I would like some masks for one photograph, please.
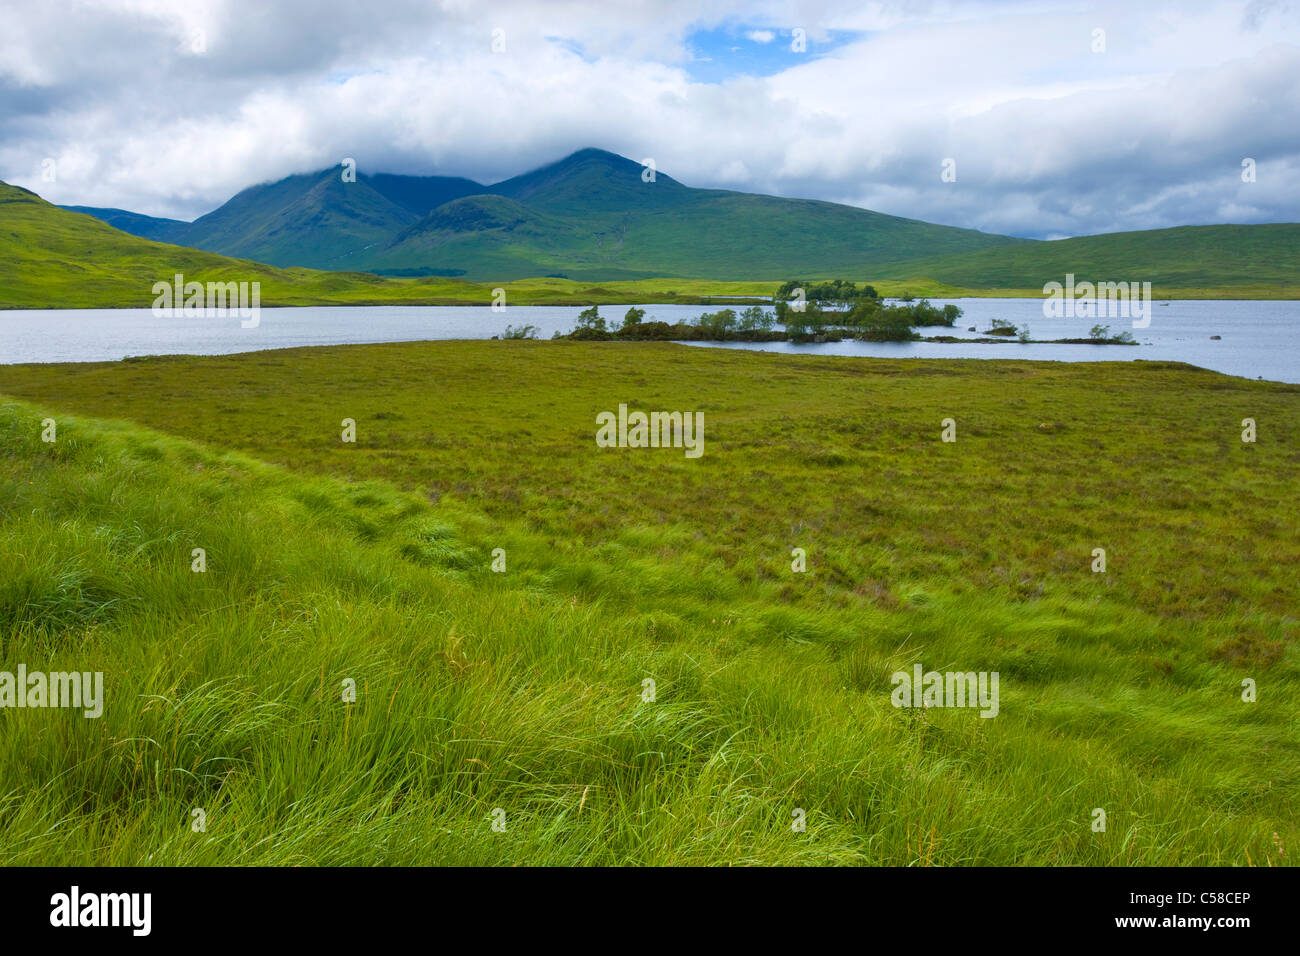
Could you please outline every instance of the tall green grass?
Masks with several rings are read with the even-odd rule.
[[[1,367],[0,437],[0,670],[103,670],[107,689],[103,718],[56,710],[0,710],[0,860],[6,863],[259,864],[1290,864],[1296,848],[1300,754],[1300,682],[1296,658],[1296,421],[1300,390],[1165,365],[886,361],[745,354],[657,345],[483,342],[351,347],[94,365]],[[705,411],[705,456],[594,448],[594,414],[617,405]],[[999,670],[1002,713],[891,707],[889,674],[918,660],[931,670]],[[1241,444],[1239,420],[1260,422],[1259,444]],[[939,443],[939,420],[957,418],[958,443]],[[358,421],[357,445],[339,442],[340,418]],[[1089,571],[1092,547],[1108,549],[1108,574]],[[790,571],[790,548],[808,549],[809,572]],[[40,442],[40,421],[57,419],[58,442]],[[190,571],[192,548],[206,548],[208,571]],[[1245,677],[1258,681],[1258,703],[1240,700]],[[489,570],[496,547],[506,550],[506,573]],[[1106,833],[1091,830],[1096,807],[1107,811]],[[342,701],[343,680],[356,681],[356,703]],[[206,811],[206,832],[192,830],[194,808]]]

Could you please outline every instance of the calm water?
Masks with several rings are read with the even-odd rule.
[[[1093,324],[1109,324],[1113,335],[1126,330],[1141,344],[1136,347],[1116,346],[1021,344],[1014,340],[994,344],[888,343],[845,342],[817,345],[722,343],[718,347],[761,348],[769,351],[912,358],[1015,358],[1063,361],[1166,360],[1183,362],[1233,375],[1300,384],[1300,301],[1173,301],[1163,307],[1158,299],[1150,308],[1151,323],[1146,329],[1133,329],[1131,319],[1044,319],[1041,299],[936,299],[931,302],[940,306],[950,301],[965,310],[955,329],[940,328],[920,329],[920,334],[976,338],[979,334],[966,331],[972,325],[984,331],[992,318],[1030,327],[1032,337],[1042,339],[1085,337]]]
[[[299,346],[443,339],[484,339],[502,333],[507,325],[535,325],[541,338],[572,329],[581,307],[513,306],[500,313],[485,307],[318,307],[263,309],[258,328],[242,329],[238,318],[159,318],[147,310],[0,311],[0,363],[109,361],[139,354],[220,354]],[[940,306],[951,300],[965,311],[956,328],[921,330],[923,334],[945,334],[973,338],[969,325],[982,330],[995,318],[1030,327],[1034,338],[1084,337],[1096,320],[1110,325],[1113,333],[1128,329],[1140,343],[1140,347],[1023,345],[1014,341],[991,344],[885,343],[847,342],[813,345],[731,343],[719,346],[783,352],[897,357],[1014,358],[1067,361],[1176,360],[1235,375],[1300,384],[1300,301],[1175,301],[1151,306],[1151,326],[1132,330],[1130,319],[1045,319],[1040,299],[931,300]],[[713,307],[647,304],[647,318],[673,322],[690,319]],[[607,319],[621,318],[628,306],[611,306],[600,309]]]

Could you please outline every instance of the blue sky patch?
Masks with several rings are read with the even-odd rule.
[[[686,39],[685,44],[692,57],[685,67],[692,79],[698,82],[719,83],[740,75],[767,76],[779,73],[811,58],[824,56],[843,45],[859,38],[862,34],[851,31],[827,31],[820,34],[804,27],[805,52],[796,52],[792,49],[795,28],[732,25],[692,32]]]

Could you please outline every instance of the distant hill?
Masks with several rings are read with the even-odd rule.
[[[77,206],[66,206],[61,208],[92,216],[118,229],[140,237],[163,242],[175,241],[191,224],[180,220],[153,217],[120,209]]]
[[[1116,233],[1028,243],[994,249],[923,258],[883,266],[872,273],[880,278],[903,279],[924,277],[952,286],[976,289],[1039,289],[1048,281],[1063,281],[1066,273],[1074,273],[1078,281],[1151,281],[1155,286],[1180,289],[1222,289],[1300,285],[1300,223],[1273,224],[1188,226],[1156,230]]]
[[[69,207],[135,236],[191,248],[144,256],[144,261],[192,261],[194,249],[275,265],[369,274],[368,278],[341,281],[345,300],[434,301],[478,296],[480,290],[443,284],[420,290],[380,283],[378,277],[453,277],[493,284],[527,279],[572,280],[566,287],[536,286],[537,301],[589,301],[629,301],[636,281],[659,301],[716,293],[707,283],[730,285],[723,294],[769,294],[784,278],[849,279],[933,296],[1041,294],[1042,285],[1073,272],[1080,281],[1152,281],[1156,296],[1300,298],[1300,224],[1190,226],[1047,241],[1023,240],[923,222],[833,203],[689,187],[660,171],[647,183],[642,165],[603,150],[585,149],[564,159],[490,186],[463,178],[374,174],[344,183],[339,167],[247,188],[213,212],[189,224],[115,209]],[[68,260],[41,259],[48,268],[103,270],[120,251],[122,275],[139,272],[135,253],[125,254],[121,232],[90,234]],[[17,262],[40,256],[46,237],[36,234],[0,268],[0,277]],[[338,290],[301,297],[284,286],[289,301],[339,301]],[[95,297],[79,286],[68,293],[84,302]],[[6,292],[40,280],[39,269]],[[63,224],[48,237],[55,241],[71,227]]]
[[[344,183],[337,169],[310,174],[292,176],[278,182],[246,188],[216,210],[196,220],[173,241],[201,249],[282,266],[304,266],[329,269],[352,269],[366,249],[387,244],[393,234],[417,220],[416,214],[390,200],[363,180]]]
[[[147,307],[153,302],[152,285],[181,273],[190,281],[260,281],[262,305],[302,305],[326,303],[465,301],[488,301],[490,291],[444,279],[435,287],[427,282],[403,281],[359,273],[322,272],[303,269],[281,269],[257,262],[235,259],[204,251],[152,241],[119,230],[96,218],[52,205],[30,191],[0,182],[0,308]]]
[[[584,149],[552,164],[487,187],[467,179],[379,174],[344,183],[339,167],[247,188],[215,211],[165,235],[168,241],[281,266],[360,270],[392,274],[462,275],[474,279],[506,279],[548,275],[590,280],[671,276],[778,279],[794,273],[855,274],[880,263],[1024,243],[1017,239],[896,217],[840,204],[688,187],[660,171],[647,182],[641,164],[602,150]],[[161,238],[158,225],[114,210],[115,224],[137,235]]]
[[[153,285],[182,273],[188,282],[260,282],[262,306],[378,304],[486,305],[493,301],[496,282],[481,285],[454,278],[389,278],[368,273],[287,269],[146,239],[123,232],[94,217],[55,206],[27,189],[0,182],[0,309],[110,308],[115,307],[148,308],[154,300]],[[624,283],[615,287],[592,287],[557,278],[504,283],[512,304],[547,304],[636,303],[651,298],[680,302],[703,302],[706,295],[771,295],[775,283],[734,283],[673,279],[669,290],[649,283]],[[484,309],[483,322],[498,331],[504,327],[498,315]],[[0,362],[7,361],[0,335]]]
[[[915,257],[1017,244],[1025,241],[906,219],[839,204],[688,187],[659,171],[652,182],[644,182],[642,165],[602,150],[586,149],[560,161],[490,187],[489,193],[515,202],[514,207],[482,196],[460,200],[454,219],[439,208],[399,236],[389,247],[371,251],[364,269],[463,268],[469,278],[557,275],[588,280],[686,276],[705,278],[775,278],[801,273],[858,275],[876,265]],[[475,202],[477,215],[467,215],[468,202]]]
[[[134,235],[285,267],[298,266],[337,270],[353,269],[367,250],[388,245],[394,237],[436,206],[470,193],[481,192],[484,187],[471,181],[444,177],[358,176],[356,182],[343,183],[339,168],[308,174],[294,175],[274,183],[257,185],[243,190],[216,210],[190,223],[150,217],[121,210],[70,206],[63,208],[88,214]]]

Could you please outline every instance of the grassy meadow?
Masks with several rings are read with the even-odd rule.
[[[1176,364],[857,359],[629,343],[483,341],[386,344],[68,365],[0,366],[0,669],[103,671],[105,714],[11,708],[0,713],[0,862],[7,864],[442,864],[1291,865],[1300,848],[1300,666],[1296,567],[1300,565],[1300,386],[1243,380]],[[999,671],[1000,714],[984,720],[974,708],[895,709],[890,674],[919,662],[928,670]],[[596,448],[596,414],[629,408],[704,412],[704,451]],[[942,419],[956,420],[957,442],[940,441]],[[1240,440],[1246,417],[1258,422],[1258,442]],[[191,571],[192,549],[206,550],[206,572]],[[355,420],[356,443],[341,441],[342,419]],[[793,548],[806,549],[807,571],[792,571]],[[1092,572],[1094,548],[1106,549],[1106,573]],[[57,441],[41,441],[43,419],[57,422]],[[1257,683],[1257,702],[1242,701],[1244,679]]]

